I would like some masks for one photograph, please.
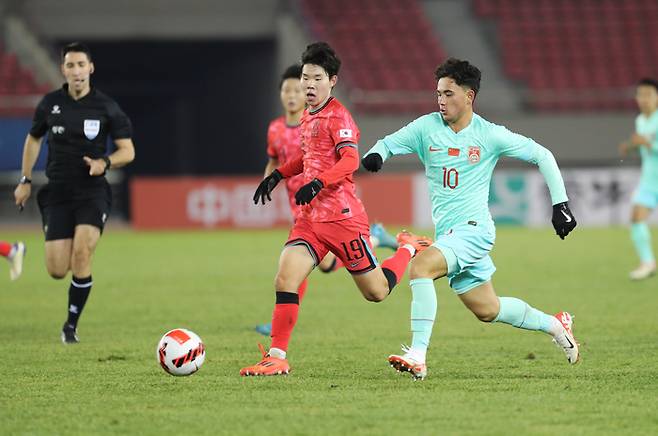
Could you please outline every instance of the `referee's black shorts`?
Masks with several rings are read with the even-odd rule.
[[[111,209],[112,201],[111,189],[105,178],[96,180],[65,183],[51,182],[41,188],[37,195],[37,201],[41,214],[46,241],[62,239],[73,239],[76,225],[85,224],[95,226],[102,232]]]

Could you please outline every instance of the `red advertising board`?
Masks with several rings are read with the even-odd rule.
[[[261,178],[255,177],[139,177],[131,181],[131,204],[132,222],[136,229],[228,228],[264,228],[276,226],[290,226],[291,218],[286,191],[283,185],[277,187],[272,196],[272,202],[262,206],[253,204],[253,194]],[[366,208],[371,221],[380,221],[388,224],[407,225],[412,223],[413,213],[411,176],[406,175],[384,176],[357,176],[357,188]]]

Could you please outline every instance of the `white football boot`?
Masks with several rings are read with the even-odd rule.
[[[17,242],[13,244],[12,249],[10,254],[7,258],[10,264],[10,278],[12,281],[18,279],[22,273],[23,265],[23,261],[26,250],[25,244],[22,242]]]
[[[420,361],[415,357],[408,346],[402,344],[403,355],[390,355],[388,358],[389,365],[401,373],[404,372],[409,372],[412,376],[414,380],[423,380],[427,375],[427,367],[425,363]]]
[[[579,345],[575,339],[572,329],[573,327],[573,316],[567,312],[560,312],[553,316],[559,321],[563,328],[563,330],[558,334],[554,336],[553,341],[557,346],[563,349],[570,364],[574,364],[578,362],[580,357],[579,352]]]
[[[643,262],[634,270],[629,273],[630,280],[641,280],[646,279],[652,276],[656,273],[656,261],[652,262]]]

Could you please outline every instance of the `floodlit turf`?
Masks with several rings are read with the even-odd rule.
[[[313,273],[289,354],[293,373],[287,377],[240,378],[239,369],[258,360],[257,342],[267,340],[253,331],[253,325],[269,319],[275,296],[271,287],[284,231],[169,233],[137,233],[109,229],[99,245],[94,270],[94,288],[79,327],[80,345],[63,346],[58,335],[65,316],[68,282],[49,279],[43,265],[43,243],[40,235],[0,231],[0,239],[24,238],[29,246],[23,278],[9,283],[6,265],[0,264],[0,434],[270,434],[385,434],[656,434],[658,421],[658,277],[637,284],[627,281],[627,273],[636,263],[626,229],[579,230],[562,242],[548,230],[501,228],[493,255],[498,270],[493,280],[499,295],[516,296],[549,313],[567,309],[576,315],[574,331],[582,346],[582,363],[571,367],[545,334],[478,322],[461,304],[443,280],[438,282],[439,316],[428,358],[429,378],[419,383],[387,367],[386,355],[399,352],[399,343],[408,342],[410,291],[406,279],[383,304],[366,303],[344,270],[331,275]],[[186,327],[200,334],[207,346],[206,364],[192,377],[176,378],[165,374],[155,360],[155,347],[162,334],[173,327]]]

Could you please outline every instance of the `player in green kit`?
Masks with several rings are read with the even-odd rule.
[[[641,179],[632,199],[633,207],[631,221],[631,237],[641,264],[628,275],[633,280],[642,280],[654,275],[656,271],[656,263],[651,243],[651,235],[646,221],[652,211],[658,204],[658,81],[647,78],[639,81],[636,90],[636,102],[640,112],[635,121],[635,131],[628,140],[620,144],[620,151],[623,157],[631,150],[638,149],[642,160]]]
[[[553,204],[552,222],[558,236],[563,239],[576,227],[576,221],[568,206],[566,190],[557,164],[551,152],[532,140],[486,120],[473,112],[473,104],[480,87],[481,71],[466,61],[449,59],[435,71],[439,112],[425,115],[376,143],[361,160],[368,171],[378,171],[390,156],[416,153],[424,166],[429,188],[435,232],[435,243],[412,259],[410,270],[412,296],[411,315],[412,346],[403,348],[404,354],[389,356],[389,364],[399,371],[410,372],[415,379],[423,379],[427,373],[425,359],[437,310],[437,299],[433,281],[447,275],[450,286],[466,306],[481,321],[506,323],[519,328],[546,332],[564,350],[570,363],[576,363],[579,358],[578,346],[572,332],[572,316],[567,312],[561,312],[554,316],[545,314],[517,298],[496,296],[491,280],[495,267],[489,255],[495,240],[495,227],[488,208],[489,188],[494,168],[500,156],[513,157],[536,164],[546,180]]]

